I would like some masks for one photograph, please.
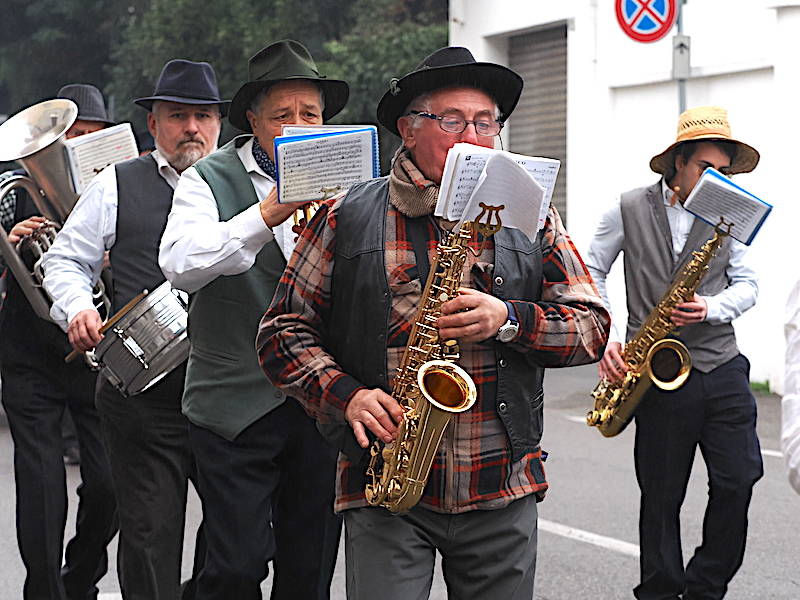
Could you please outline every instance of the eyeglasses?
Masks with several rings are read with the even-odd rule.
[[[448,115],[444,116],[415,110],[410,110],[406,115],[415,115],[434,120],[439,121],[439,127],[444,131],[450,133],[460,133],[466,130],[467,124],[473,124],[477,135],[484,137],[488,137],[497,136],[503,128],[504,123],[497,120],[466,120],[460,117]]]

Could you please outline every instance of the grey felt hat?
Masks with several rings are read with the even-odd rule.
[[[100,122],[109,125],[116,125],[108,116],[103,97],[99,89],[92,85],[88,84],[69,84],[62,87],[57,94],[57,98],[62,98],[72,100],[78,107],[78,111],[77,120],[81,120],[95,122]]]

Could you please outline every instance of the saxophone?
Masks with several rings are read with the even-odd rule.
[[[669,336],[676,328],[670,317],[675,306],[692,299],[709,267],[709,263],[730,231],[731,225],[721,220],[716,226],[714,235],[692,256],[661,300],[653,309],[642,326],[624,348],[622,356],[628,370],[620,380],[601,379],[591,394],[595,402],[594,409],[587,413],[587,425],[596,426],[604,437],[612,437],[623,431],[630,421],[642,397],[652,384],[661,389],[669,391],[680,388],[689,376],[691,368],[691,358],[685,344]]]
[[[385,445],[376,439],[371,446],[365,491],[367,502],[373,506],[383,506],[394,513],[407,511],[417,503],[422,495],[434,459],[447,426],[453,414],[464,412],[473,406],[477,397],[476,387],[470,376],[454,362],[460,357],[456,340],[440,340],[436,322],[441,313],[441,305],[456,296],[461,283],[467,250],[479,255],[482,249],[474,252],[468,245],[475,230],[487,237],[497,232],[502,227],[498,213],[505,206],[489,207],[481,203],[483,211],[474,222],[467,222],[440,240],[422,295],[423,301],[417,312],[392,390],[391,395],[403,407],[404,413],[394,441]]]

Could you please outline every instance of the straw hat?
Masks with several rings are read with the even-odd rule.
[[[678,124],[676,141],[665,150],[651,159],[650,164],[651,170],[662,175],[674,166],[674,152],[681,143],[694,140],[717,141],[728,141],[733,143],[737,146],[736,154],[728,171],[729,174],[744,173],[752,171],[759,162],[760,155],[754,148],[732,137],[726,109],[714,106],[702,106],[686,110],[680,115]]]

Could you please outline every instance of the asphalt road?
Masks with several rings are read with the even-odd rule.
[[[549,371],[546,378],[545,433],[542,446],[550,453],[546,466],[551,488],[545,501],[539,505],[539,544],[535,600],[632,599],[631,589],[638,582],[637,535],[638,494],[632,462],[633,428],[610,440],[582,424],[589,403],[588,394],[596,382],[594,366]],[[750,512],[750,531],[744,564],[729,588],[728,600],[797,600],[800,596],[800,496],[795,495],[786,480],[779,445],[780,398],[761,393],[759,400],[759,430],[766,473],[755,489]],[[20,598],[24,572],[15,541],[12,445],[6,424],[0,422],[0,600]],[[705,468],[698,454],[682,515],[684,554],[688,557],[699,541],[707,490]],[[194,533],[201,516],[199,501],[192,493],[188,510],[183,573],[189,574]],[[101,582],[101,600],[120,599],[117,579],[113,569]],[[344,557],[341,551],[332,586],[332,599],[344,600]],[[74,491],[78,482],[77,467],[68,467],[68,484],[72,500],[67,532],[74,530]],[[438,572],[431,593],[430,600],[446,600],[446,590]],[[116,564],[116,540],[112,543],[110,565]],[[269,579],[262,588],[268,598]]]

